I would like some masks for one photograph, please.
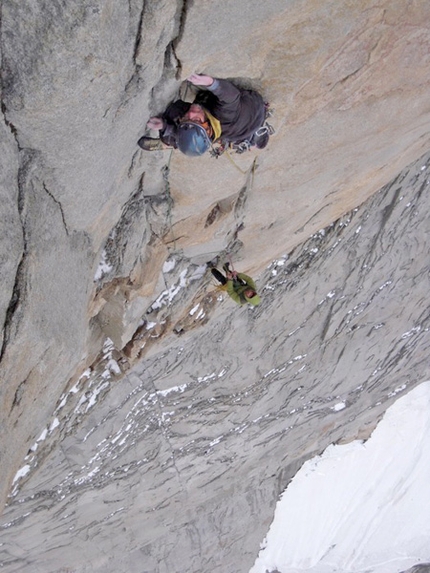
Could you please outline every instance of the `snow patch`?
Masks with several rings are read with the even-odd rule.
[[[173,392],[181,392],[181,393],[185,391],[187,387],[187,384],[183,384],[183,385],[173,387],[165,390],[161,390],[157,391],[157,395],[163,396],[164,397]]]
[[[169,260],[171,261],[166,261],[163,266],[162,271],[163,273],[167,273],[174,269],[176,265],[176,261],[174,260]]]
[[[198,309],[200,305],[200,303],[199,303],[194,307],[193,308],[189,313],[192,317]]]
[[[113,267],[110,263],[108,263],[106,250],[103,250],[99,264],[95,274],[94,279],[95,282],[99,281],[105,276],[111,272]]]
[[[168,289],[162,292],[161,294],[151,306],[151,310],[157,310],[161,308],[165,305],[171,304],[171,303],[181,290],[187,286],[186,273],[187,275],[187,268],[181,272],[178,283],[177,283]]]
[[[13,480],[13,484],[15,484],[15,482],[22,478],[29,473],[30,469],[30,465],[24,465],[15,475],[15,476]]]
[[[59,418],[55,418],[52,422],[49,428],[49,433],[52,433],[54,429],[58,427],[60,424],[60,423],[58,419]]]
[[[331,410],[336,411],[336,412],[339,411],[343,410],[346,406],[346,403],[344,402],[340,402],[331,407]]]
[[[330,445],[323,454],[306,462],[293,479],[277,504],[273,521],[251,573],[265,573],[275,571],[283,573],[361,573],[368,571],[375,573],[390,573],[406,570],[418,563],[430,561],[430,495],[428,495],[430,479],[430,381],[422,384],[398,400],[389,408],[367,442],[357,441],[344,445]]]
[[[421,328],[421,326],[420,326],[412,328],[410,331],[409,331],[402,334],[401,339],[405,339],[410,337],[420,332]]]
[[[46,438],[48,434],[48,430],[46,427],[42,432],[38,439],[37,438],[37,442],[44,441]]]

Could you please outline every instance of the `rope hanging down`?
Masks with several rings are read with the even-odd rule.
[[[170,152],[168,160],[161,170],[162,176],[165,183],[165,187],[164,191],[169,200],[168,215],[168,222],[173,243],[173,248],[176,252],[176,239],[173,232],[172,214],[173,204],[174,203],[170,192],[170,164],[173,152],[173,148]],[[250,167],[245,170],[238,166],[231,156],[230,152],[228,149],[226,155],[235,168],[243,174],[247,176],[247,186],[249,191],[253,188],[257,158],[257,157],[254,158]],[[250,174],[250,179],[248,185],[248,178]]]
[[[164,192],[168,199],[168,212],[167,216],[170,229],[171,236],[173,241],[173,246],[175,252],[176,250],[176,240],[173,232],[172,217],[172,211],[174,202],[171,195],[170,190],[170,183],[169,179],[170,173],[170,164],[173,152],[173,148],[170,152],[168,160],[166,164],[162,167],[161,171],[162,175],[165,185]]]

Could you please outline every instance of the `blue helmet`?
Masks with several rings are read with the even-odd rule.
[[[187,121],[180,124],[178,128],[178,138],[177,142],[179,150],[187,156],[202,156],[211,146],[211,141],[205,129],[199,124],[191,121]]]

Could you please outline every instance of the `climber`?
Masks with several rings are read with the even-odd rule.
[[[237,303],[241,305],[248,303],[254,306],[260,305],[261,299],[256,290],[256,286],[254,280],[246,274],[234,271],[230,271],[228,262],[222,267],[226,274],[226,277],[217,269],[212,266],[211,271],[212,275],[225,287],[229,296]]]
[[[187,156],[199,156],[211,149],[213,155],[217,156],[229,145],[239,153],[252,147],[263,148],[267,145],[272,128],[266,122],[266,106],[259,92],[239,88],[226,79],[215,79],[206,75],[192,74],[187,80],[194,85],[201,87],[193,103],[178,100],[170,104],[161,116],[151,117],[147,123],[147,128],[159,131],[159,138],[144,136],[139,139],[138,144],[143,150],[150,151],[171,148],[177,148]],[[218,147],[214,150],[213,143],[217,143]]]

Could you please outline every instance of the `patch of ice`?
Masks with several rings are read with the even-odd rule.
[[[210,442],[209,447],[212,447],[217,444],[220,443],[220,442],[223,437],[223,435],[219,436],[219,437],[215,439]]]
[[[154,310],[160,309],[164,305],[170,304],[180,291],[182,288],[186,287],[187,283],[186,279],[187,269],[184,269],[180,275],[178,283],[177,283],[170,288],[162,292],[161,294],[151,306],[151,309]]]
[[[59,405],[55,411],[56,411],[56,412],[64,407],[67,401],[67,394],[61,401]]]
[[[95,390],[94,391],[89,400],[87,405],[86,410],[87,411],[95,405],[97,401],[97,399],[102,390],[109,386],[109,382],[105,382]]]
[[[119,366],[117,361],[111,358],[108,362],[107,364],[107,368],[109,369],[111,373],[118,375],[119,375],[121,374],[121,370]]]
[[[37,442],[44,441],[46,438],[48,434],[48,428],[45,428],[42,432],[38,439],[37,438]]]
[[[410,337],[416,334],[421,331],[421,326],[417,326],[419,327],[415,327],[411,330],[405,333],[401,336],[401,339],[405,339]]]
[[[171,411],[167,412],[162,412],[161,416],[161,420],[162,422],[169,421],[169,419],[173,414],[174,416],[175,411]]]
[[[205,314],[206,314],[202,308],[196,317],[196,321],[197,320],[204,318]]]
[[[60,423],[58,419],[59,418],[55,418],[51,424],[49,428],[49,433],[52,433],[54,429],[58,427],[60,424]]]
[[[388,286],[392,284],[392,282],[393,281],[389,280],[384,283],[384,284],[380,286],[378,290],[380,291],[384,289],[387,285]]]
[[[167,261],[165,262],[163,266],[162,271],[163,273],[167,273],[174,269],[176,265],[176,261],[172,259],[173,260]]]
[[[94,281],[99,281],[105,276],[113,269],[112,265],[108,263],[106,250],[103,250],[99,264],[94,277]]]
[[[203,276],[205,273],[207,269],[207,266],[205,265],[201,265],[197,267],[189,277],[189,281],[191,281],[200,280]]]
[[[92,470],[92,471],[88,473],[87,477],[90,478],[94,477],[94,475],[95,475],[101,470],[99,469],[101,468],[97,467]]]
[[[161,390],[157,391],[157,395],[159,395],[164,396],[164,397],[173,392],[184,392],[187,387],[187,384],[181,384],[183,385],[173,387],[165,390]]]
[[[194,307],[193,308],[189,313],[192,317],[198,309],[200,305],[200,303],[199,303]]]
[[[15,475],[14,479],[13,480],[13,484],[20,479],[29,473],[30,469],[30,465],[24,465]]]
[[[392,397],[396,395],[401,392],[407,388],[407,386],[406,384],[402,384],[402,385],[398,387],[394,390],[388,394],[388,397]]]
[[[103,345],[103,351],[105,354],[110,352],[114,350],[115,346],[112,340],[108,337],[107,337]]]
[[[197,380],[199,383],[214,379],[216,376],[215,372],[214,374],[213,372],[212,374],[201,377],[198,377]]]
[[[331,407],[332,410],[337,412],[342,410],[346,407],[346,403],[344,402],[340,402]]]

